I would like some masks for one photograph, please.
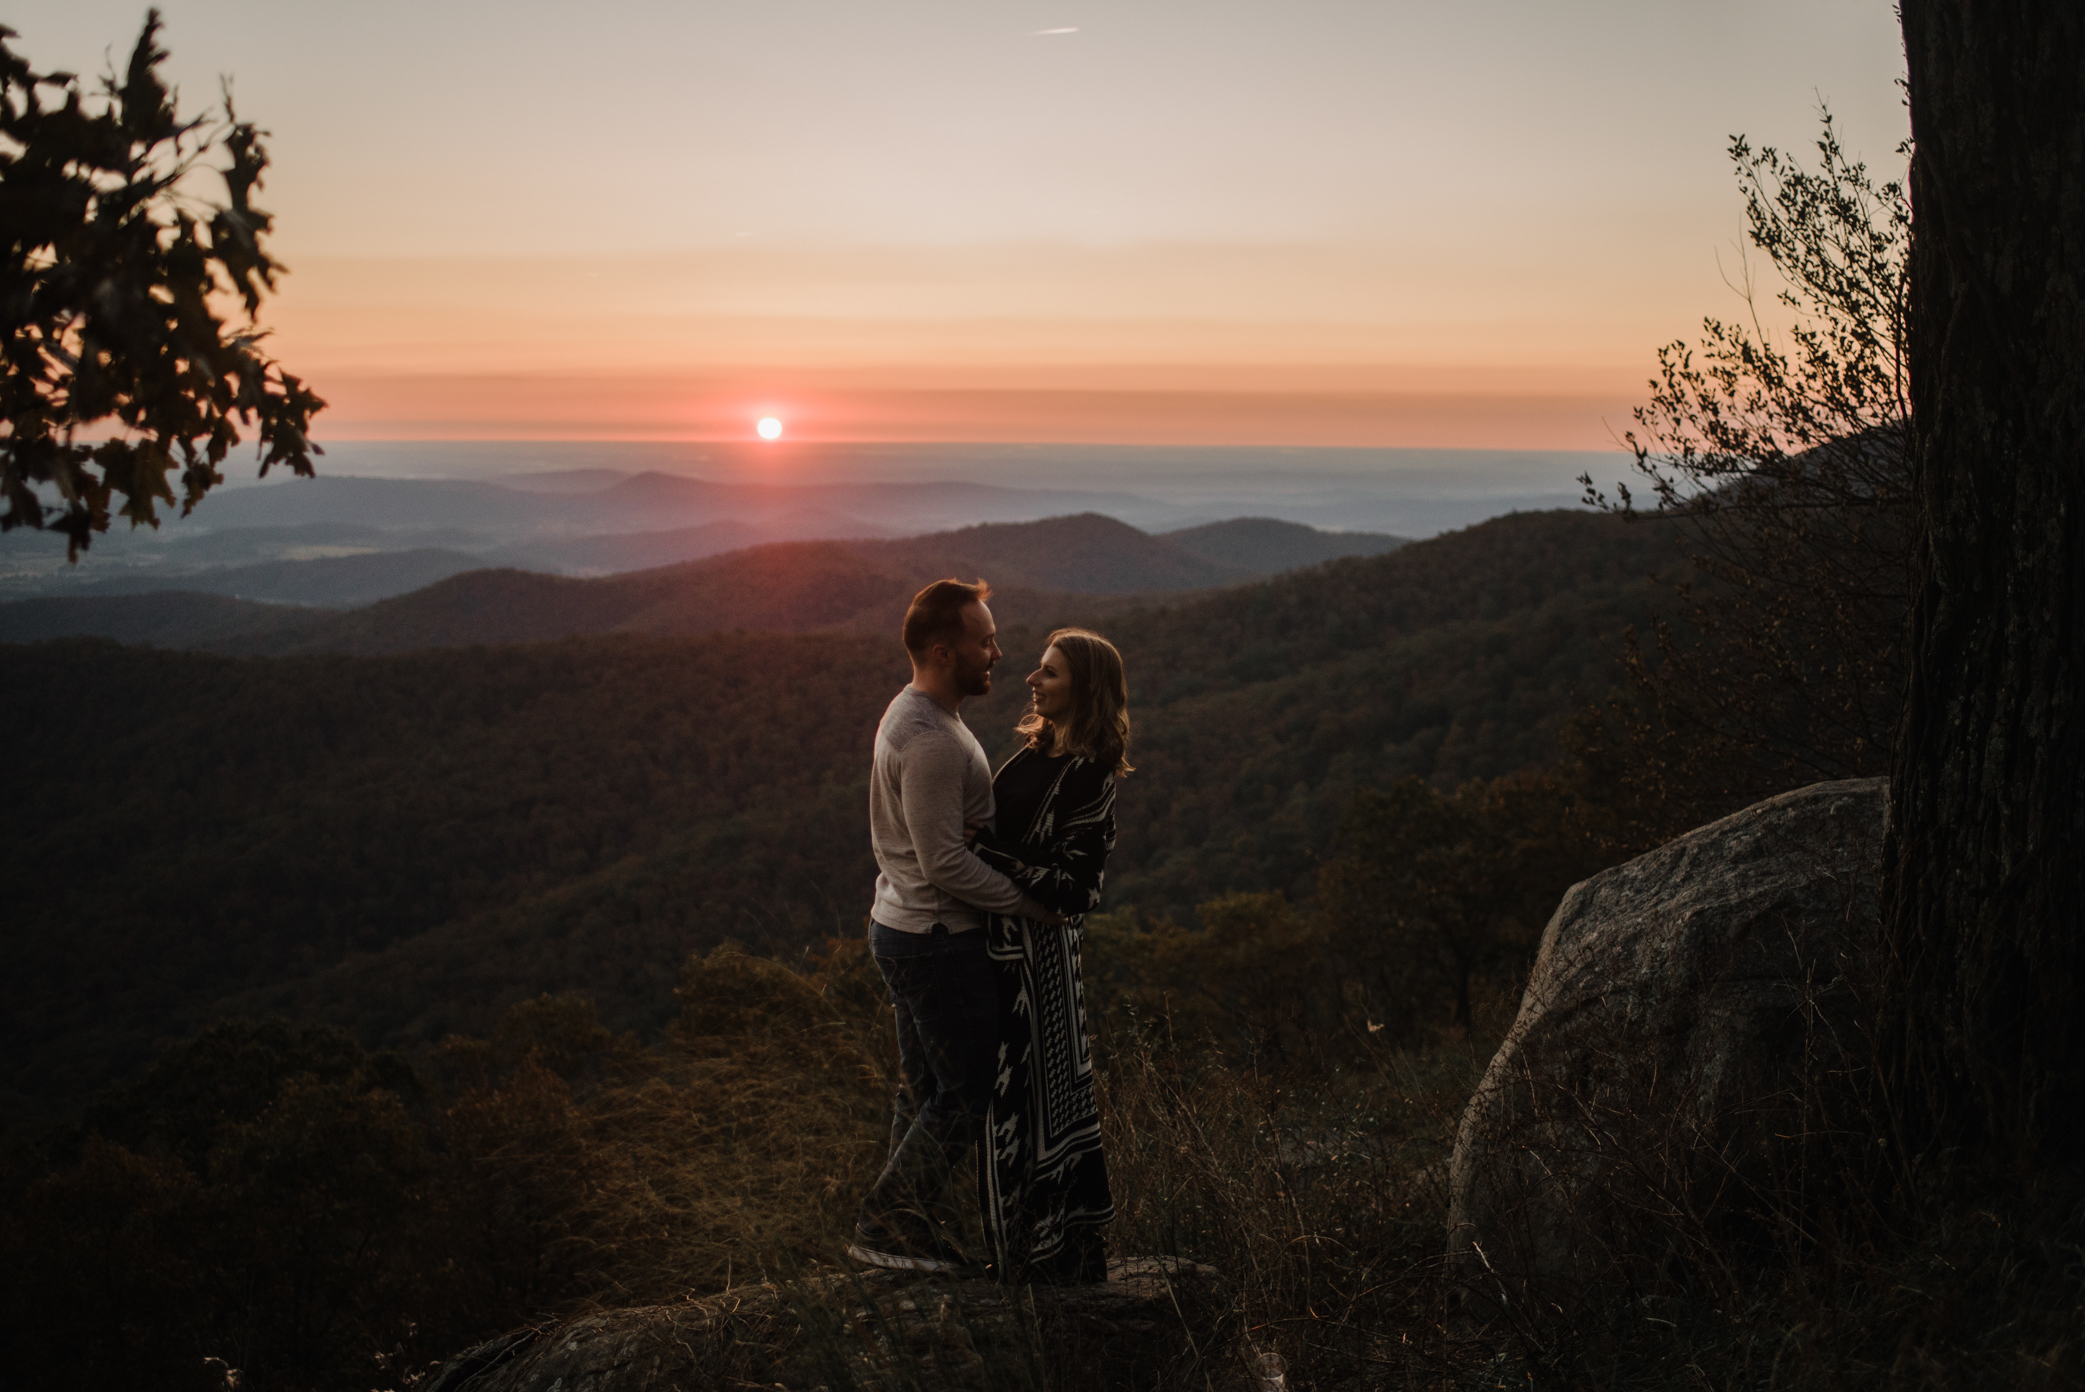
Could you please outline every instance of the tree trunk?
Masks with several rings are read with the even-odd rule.
[[[1912,126],[1911,378],[1918,519],[1909,697],[1895,760],[1884,925],[1892,971],[1884,1069],[1915,1152],[2033,1175],[2052,1160],[2076,1166],[2085,1134],[2084,997],[2085,922],[2085,685],[2085,305],[2085,7],[2074,0],[1902,0]]]

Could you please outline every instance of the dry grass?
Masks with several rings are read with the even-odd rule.
[[[666,1040],[649,1049],[610,1049],[594,1054],[596,1077],[568,1081],[574,1057],[558,1072],[535,1055],[468,1090],[446,1113],[451,1163],[471,1158],[485,1171],[468,1188],[506,1195],[508,1212],[485,1214],[489,1227],[514,1231],[517,1206],[548,1219],[535,1236],[541,1263],[569,1270],[566,1299],[602,1305],[655,1302],[711,1293],[825,1260],[839,1251],[859,1198],[882,1159],[894,1073],[888,1018],[873,965],[860,944],[847,944],[799,967],[751,956],[729,945],[690,960],[680,978],[681,1015]]]
[[[1204,1392],[1254,1388],[1247,1360],[1280,1354],[1292,1389],[1543,1387],[1771,1389],[2061,1389],[2085,1386],[2085,1193],[2048,1185],[2022,1199],[1936,1196],[1912,1214],[1830,1209],[1874,1176],[1816,1148],[1783,1203],[1762,1202],[1740,1230],[1695,1224],[1673,1237],[1689,1259],[1560,1328],[1518,1330],[1469,1320],[1445,1257],[1443,1163],[1465,1104],[1516,1002],[1509,987],[1480,998],[1475,1037],[1435,1031],[1420,1048],[1384,1046],[1388,1031],[1314,1042],[1308,1066],[1189,1034],[1164,1014],[1139,1020],[1116,1007],[1099,1019],[1102,1115],[1119,1217],[1109,1239],[1115,1256],[1184,1257],[1222,1272],[1231,1306],[1193,1324]],[[215,1215],[305,1196],[330,1155],[371,1165],[370,1135],[396,1140],[397,1174],[338,1192],[371,1207],[361,1230],[386,1234],[364,1277],[327,1299],[359,1320],[308,1377],[250,1358],[246,1386],[366,1387],[373,1343],[392,1386],[475,1340],[519,1324],[606,1307],[679,1302],[769,1280],[830,1285],[854,1206],[885,1152],[893,1071],[889,1018],[874,965],[857,942],[791,965],[721,949],[688,963],[671,1036],[648,1049],[601,1031],[584,1002],[543,1000],[516,1011],[494,1040],[455,1040],[441,1052],[435,1089],[409,1112],[383,1090],[337,1098],[342,1140],[281,1104],[236,1134],[268,1153],[309,1157],[284,1194],[224,1190],[227,1148],[202,1172],[95,1141],[67,1168],[22,1179],[35,1204],[3,1232],[22,1314],[116,1272],[108,1297],[135,1349],[166,1349],[203,1326],[211,1284],[253,1258]],[[1060,1388],[1094,1384],[1065,1346],[1016,1340],[973,1371],[981,1386]],[[62,1330],[113,1327],[55,1307],[44,1315],[56,1359]],[[882,1385],[925,1385],[895,1351]],[[78,1386],[126,1385],[117,1362],[117,1374],[75,1377]],[[103,1230],[70,1214],[132,1214]]]
[[[1476,1050],[1447,1046],[1423,1053],[1385,1051],[1359,1065],[1309,1079],[1286,1079],[1229,1067],[1212,1051],[1183,1047],[1162,1037],[1126,1037],[1107,1068],[1102,1107],[1119,1214],[1111,1241],[1117,1250],[1188,1256],[1222,1270],[1238,1289],[1235,1360],[1275,1352],[1287,1360],[1291,1386],[1436,1386],[1470,1363],[1471,1349],[1448,1329],[1449,1289],[1443,1278],[1444,1163],[1457,1119],[1484,1061]]]
[[[689,963],[681,984],[682,1017],[666,1043],[646,1051],[597,1050],[599,1080],[577,1086],[532,1060],[467,1093],[449,1112],[458,1155],[468,1116],[487,1160],[473,1187],[507,1195],[506,1208],[483,1216],[487,1229],[514,1230],[516,1206],[558,1216],[540,1235],[538,1265],[569,1269],[579,1305],[623,1305],[704,1296],[759,1279],[804,1277],[830,1267],[886,1143],[892,1068],[888,1015],[871,960],[853,943],[794,968],[724,948]],[[1458,1116],[1490,1051],[1455,1035],[1418,1052],[1354,1041],[1349,1063],[1305,1078],[1232,1065],[1215,1044],[1124,1019],[1100,1040],[1101,1096],[1118,1216],[1109,1241],[1115,1255],[1183,1257],[1218,1268],[1237,1300],[1204,1356],[1223,1378],[1243,1376],[1242,1356],[1278,1351],[1295,1371],[1290,1386],[1433,1385],[1469,1360],[1469,1347],[1448,1334],[1441,1266],[1444,1161]],[[1486,1018],[1497,1029],[1508,1007],[1495,998]]]

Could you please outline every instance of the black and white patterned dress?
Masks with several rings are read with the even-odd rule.
[[[1070,919],[1061,926],[994,913],[987,918],[988,945],[1000,979],[1000,1035],[998,1068],[979,1170],[980,1203],[998,1267],[1009,1279],[1094,1280],[1105,1275],[1100,1229],[1114,1217],[1097,1107],[1081,975],[1082,918],[1100,903],[1106,861],[1115,844],[1113,773],[1097,761],[1074,755],[1051,758],[1025,748],[1001,767],[994,786],[1005,790],[996,834],[979,836],[979,857],[1014,880],[1033,901]]]

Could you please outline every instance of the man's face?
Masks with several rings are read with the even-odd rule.
[[[996,641],[996,626],[988,607],[981,603],[974,603],[963,609],[964,634],[952,649],[954,660],[953,676],[956,687],[966,697],[988,695],[991,684],[991,668],[1003,655]]]

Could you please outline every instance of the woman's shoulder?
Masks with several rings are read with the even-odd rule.
[[[1065,788],[1098,791],[1111,788],[1115,780],[1115,773],[1112,764],[1084,754],[1073,754],[1064,773],[1063,782]]]

